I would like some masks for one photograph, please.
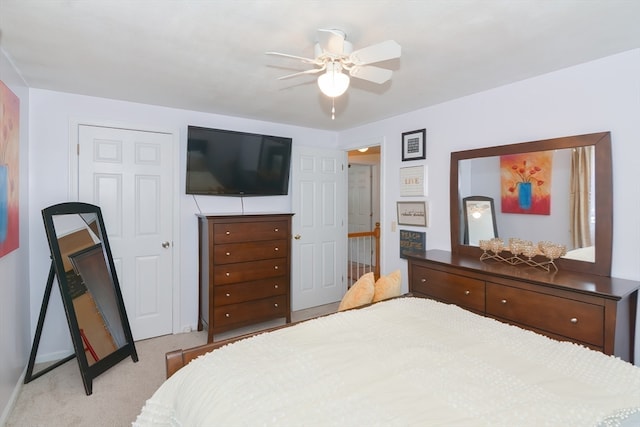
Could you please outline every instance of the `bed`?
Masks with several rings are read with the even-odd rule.
[[[589,246],[587,247],[579,248],[568,251],[564,256],[565,258],[583,261],[594,262],[595,258],[595,246]]]
[[[571,343],[556,341],[538,334],[466,311],[456,306],[421,298],[401,297],[311,320],[237,341],[195,358],[168,378],[145,404],[133,426],[316,426],[564,426],[640,426],[640,368],[615,358]]]

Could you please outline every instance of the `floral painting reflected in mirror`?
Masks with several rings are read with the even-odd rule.
[[[551,196],[550,192],[553,166],[553,151],[545,151],[541,152],[534,152],[500,156],[501,190],[501,212],[506,213],[512,213],[550,215]]]

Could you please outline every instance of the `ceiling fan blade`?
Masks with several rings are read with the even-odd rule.
[[[281,80],[301,75],[310,74],[315,74],[324,71],[326,67],[321,67],[323,68],[312,69],[283,76],[279,77],[278,76],[278,80]]]
[[[391,79],[392,71],[378,67],[372,66],[356,66],[358,65],[352,67],[349,71],[350,76],[361,79],[373,82],[379,84],[381,84]]]
[[[345,34],[341,31],[337,30],[323,29],[318,29],[318,43],[323,50],[323,52],[336,55],[340,55],[343,53],[344,49]]]
[[[349,57],[350,62],[356,65],[364,65],[383,61],[400,57],[401,55],[401,46],[393,40],[388,40],[383,42],[360,49],[353,52]]]
[[[314,59],[302,57],[294,55],[284,53],[276,52],[268,51],[270,52],[264,52],[268,55],[272,55],[285,57],[293,59],[296,59],[306,63],[320,65],[320,63]]]

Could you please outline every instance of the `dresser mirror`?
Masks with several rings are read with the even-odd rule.
[[[25,379],[26,383],[75,357],[78,361],[87,396],[92,393],[92,379],[109,368],[130,355],[135,363],[138,359],[115,269],[100,208],[93,205],[82,203],[63,203],[44,209],[42,213],[52,258],[52,263]],[[75,353],[42,369],[35,370],[35,361],[55,276],[58,283]]]
[[[611,268],[612,228],[612,183],[611,140],[609,132],[603,132],[461,151],[451,153],[450,184],[450,212],[452,253],[480,256],[482,252],[477,243],[477,239],[471,239],[465,226],[468,221],[467,214],[470,208],[465,200],[472,196],[481,196],[495,200],[496,234],[508,244],[508,239],[512,237],[538,242],[545,241],[567,245],[567,254],[555,262],[559,269],[585,272],[609,277]],[[549,194],[550,206],[548,214],[502,213],[500,157],[504,156],[552,151],[553,165]],[[578,224],[571,219],[577,209],[571,209],[571,204],[576,204],[577,192],[572,190],[575,165],[577,155],[588,158],[583,180],[587,181],[582,210],[588,209],[581,216],[586,219],[581,226],[589,236],[577,239],[578,232],[572,231]],[[510,191],[517,189],[514,184]]]

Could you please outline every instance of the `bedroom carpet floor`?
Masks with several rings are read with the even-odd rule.
[[[93,393],[89,397],[85,393],[77,362],[72,360],[22,387],[11,413],[6,421],[5,427],[68,427],[75,426],[110,427],[129,426],[139,413],[145,401],[149,398],[165,379],[164,356],[166,352],[180,348],[185,349],[206,343],[206,331],[194,332],[163,336],[135,342],[139,360],[136,364],[129,357],[93,380]],[[292,322],[303,320],[337,311],[338,302],[292,313]],[[219,340],[252,332],[256,330],[279,325],[283,321],[274,321],[217,335],[214,339]]]

